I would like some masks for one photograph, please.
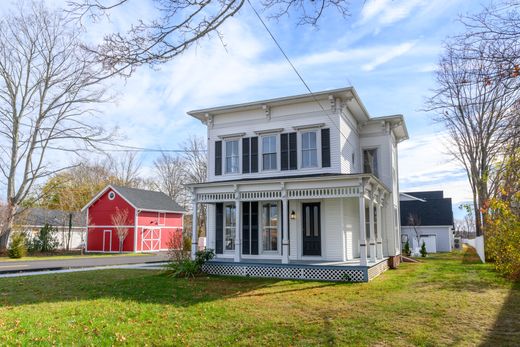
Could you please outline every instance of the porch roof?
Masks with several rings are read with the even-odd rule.
[[[244,201],[253,201],[287,199],[292,200],[323,198],[358,197],[367,191],[381,191],[386,194],[391,192],[378,178],[371,174],[314,174],[283,177],[275,177],[251,179],[251,178],[235,180],[211,182],[190,185],[193,191],[194,197],[197,202],[208,203],[239,200]]]
[[[245,184],[249,184],[253,183],[257,184],[266,183],[273,183],[273,181],[277,181],[281,183],[290,182],[300,182],[307,181],[314,178],[321,180],[338,180],[343,179],[360,180],[365,179],[374,181],[385,188],[388,191],[390,191],[381,180],[372,174],[351,174],[321,173],[319,174],[293,175],[285,176],[255,177],[251,177],[229,180],[223,180],[191,184],[186,185],[191,188],[218,186],[236,185],[241,183]]]

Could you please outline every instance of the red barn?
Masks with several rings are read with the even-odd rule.
[[[171,241],[176,241],[175,245],[182,247],[182,241],[183,216],[185,212],[180,206],[164,193],[146,190],[123,187],[112,185],[108,185],[87,204],[82,210],[87,210],[87,231],[86,252],[120,252],[118,230],[128,230],[127,235],[123,241],[122,252],[149,252],[166,250],[170,248]],[[119,216],[119,222],[115,225],[114,216]]]

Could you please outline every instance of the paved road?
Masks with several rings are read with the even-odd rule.
[[[168,258],[166,253],[158,253],[154,255],[138,256],[119,256],[99,257],[85,258],[53,260],[19,261],[0,262],[0,274],[31,271],[56,270],[70,269],[75,268],[94,267],[114,265],[137,264],[163,262],[167,260]]]

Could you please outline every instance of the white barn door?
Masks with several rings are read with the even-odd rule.
[[[159,251],[160,249],[160,244],[161,242],[160,237],[161,233],[160,229],[143,229],[142,234],[142,251]]]

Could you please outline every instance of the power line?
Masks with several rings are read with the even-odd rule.
[[[276,45],[298,77],[314,100],[318,104],[325,114],[331,121],[332,123],[337,129],[342,136],[348,141],[347,137],[341,130],[339,126],[335,123],[333,119],[328,113],[323,106],[316,97],[302,76],[283,49],[260,15],[250,1],[251,0],[246,0],[251,8]],[[343,114],[341,110],[339,111]]]

